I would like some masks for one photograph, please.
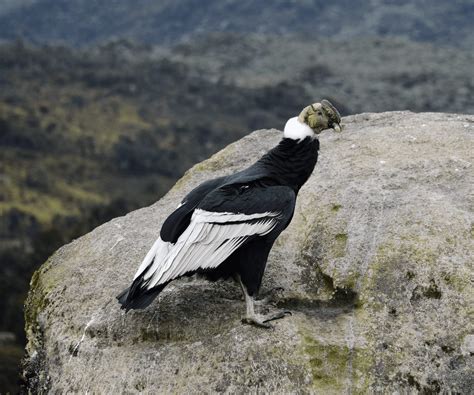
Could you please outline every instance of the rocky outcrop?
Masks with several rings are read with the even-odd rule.
[[[231,282],[210,283],[199,279],[182,279],[171,284],[147,310],[122,313],[114,296],[128,285],[140,261],[158,235],[159,226],[186,193],[205,179],[233,172],[250,164],[280,139],[281,131],[257,131],[190,169],[168,194],[155,204],[115,219],[57,251],[34,275],[26,307],[27,354],[24,373],[28,387],[32,392],[131,393],[273,392],[290,393],[445,392],[473,393],[474,330],[472,321],[473,291],[473,144],[474,116],[394,112],[377,114],[362,114],[344,118],[345,129],[340,135],[327,131],[321,135],[320,159],[312,177],[301,190],[293,222],[278,240],[270,256],[262,292],[283,286],[283,291],[272,293],[274,305],[292,310],[294,315],[276,322],[272,331],[241,324],[240,317],[245,308],[238,287]]]

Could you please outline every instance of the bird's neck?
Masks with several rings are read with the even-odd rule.
[[[264,168],[269,173],[271,178],[275,180],[280,184],[292,187],[297,193],[303,184],[307,181],[315,167],[317,161],[319,146],[319,140],[313,137],[307,137],[302,140],[296,140],[284,137],[279,144],[260,159],[257,163]]]
[[[297,116],[289,119],[285,125],[284,130],[284,137],[287,138],[300,141],[308,137],[314,137],[315,135],[314,131],[306,124],[300,121]]]

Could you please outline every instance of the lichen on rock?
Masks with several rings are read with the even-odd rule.
[[[269,257],[262,292],[281,286],[284,290],[274,297],[277,306],[293,310],[293,315],[275,323],[273,331],[242,325],[239,319],[245,309],[238,287],[230,282],[209,283],[200,279],[184,279],[173,282],[147,310],[122,313],[114,296],[127,285],[144,255],[157,236],[162,222],[187,192],[206,179],[234,172],[249,165],[281,139],[281,132],[275,130],[257,131],[189,170],[170,192],[157,203],[106,223],[56,252],[34,276],[25,309],[28,343],[24,374],[29,392],[133,393],[266,392],[290,393],[473,392],[472,305],[473,257],[472,154],[474,117],[465,115],[393,113],[363,114],[344,118],[345,130],[340,134],[324,133],[320,135],[320,158],[312,177],[300,192],[293,222],[277,241]]]

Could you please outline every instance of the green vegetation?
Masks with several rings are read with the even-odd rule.
[[[349,359],[350,359],[350,351],[347,346],[326,345],[321,343],[309,336],[304,337],[304,352],[308,355],[315,388],[328,392],[341,391],[344,387],[344,381],[347,375]]]

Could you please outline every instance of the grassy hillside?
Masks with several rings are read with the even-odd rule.
[[[41,222],[50,223],[55,215],[77,215],[81,209],[79,202],[88,205],[108,203],[115,198],[131,200],[153,199],[168,189],[170,183],[194,163],[206,157],[212,152],[257,126],[253,120],[253,109],[258,107],[255,101],[268,99],[275,111],[267,111],[260,119],[260,126],[278,125],[304,102],[304,96],[289,108],[253,90],[215,83],[190,75],[187,66],[165,60],[128,62],[118,53],[105,49],[101,52],[78,53],[62,48],[31,49],[20,46],[3,47],[0,60],[2,90],[0,94],[1,146],[6,162],[6,187],[0,207],[4,210],[15,208],[36,216]]]
[[[432,0],[397,1],[389,0],[341,0],[333,1],[311,0],[276,0],[269,2],[246,0],[182,0],[178,1],[164,0],[160,1],[148,0],[114,0],[113,3],[97,0],[22,0],[15,5],[9,0],[2,7],[0,2],[0,38],[13,39],[20,37],[35,42],[60,42],[76,45],[91,44],[124,37],[141,42],[157,44],[168,44],[191,38],[198,34],[216,32],[259,33],[269,35],[279,35],[298,34],[305,38],[319,38],[344,39],[369,36],[402,37],[417,41],[468,48],[472,48],[474,41],[472,22],[474,15],[474,5],[471,1],[461,0],[450,1]]]

